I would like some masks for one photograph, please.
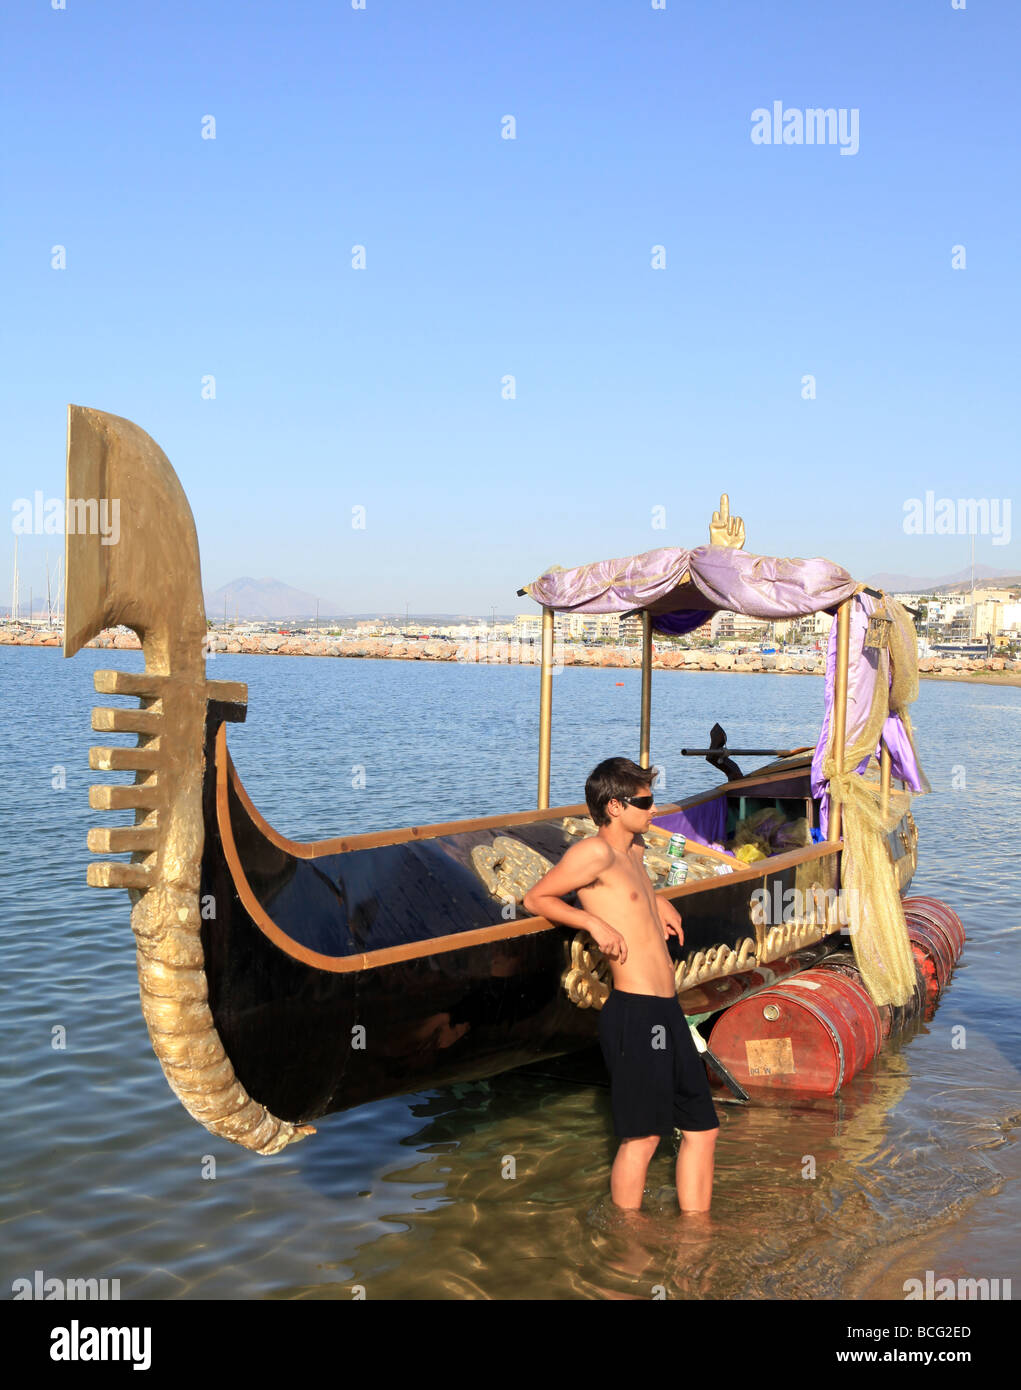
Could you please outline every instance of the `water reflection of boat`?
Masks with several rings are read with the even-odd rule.
[[[90,831],[89,849],[132,857],[89,866],[89,883],[130,892],[143,1013],[166,1078],[189,1112],[209,1129],[261,1153],[276,1152],[324,1114],[413,1089],[477,1078],[591,1045],[608,984],[606,963],[588,940],[519,911],[528,889],[579,835],[591,832],[585,805],[548,807],[555,611],[639,612],[643,630],[640,762],[649,765],[652,632],[691,632],[723,607],[758,618],[836,609],[827,713],[816,749],[783,750],[766,765],[664,808],[648,844],[649,875],[682,909],[686,941],[676,960],[677,991],[689,1018],[703,1018],[813,963],[839,943],[848,833],[853,832],[857,872],[884,878],[886,897],[868,879],[868,920],[852,938],[865,970],[878,904],[889,912],[912,877],[917,851],[906,791],[893,788],[894,776],[918,788],[918,771],[903,708],[890,700],[899,687],[890,644],[866,647],[865,628],[904,627],[895,604],[870,623],[883,602],[830,562],[768,559],[743,553],[731,518],[715,519],[710,545],[549,572],[526,589],[543,606],[538,809],[303,843],[276,832],[252,805],[229,755],[225,725],[247,716],[247,687],[205,678],[206,627],[194,520],[177,476],[157,445],[129,420],[75,406],[69,409],[67,496],[120,499],[132,523],[115,547],[88,533],[66,535],[66,657],[102,630],[122,622],[140,635],[145,673],[97,671],[97,691],[138,698],[137,706],[94,709],[93,729],[137,734],[136,747],[91,749],[92,769],[135,772],[133,785],[93,787],[92,808],[134,811],[134,825]],[[666,841],[678,829],[687,836],[688,880],[666,889]],[[886,961],[869,986],[903,995],[904,983]],[[743,832],[761,851],[744,862],[731,851]],[[755,837],[769,812],[770,838]]]

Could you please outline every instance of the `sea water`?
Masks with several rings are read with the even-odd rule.
[[[960,913],[969,936],[964,955],[932,1021],[895,1043],[835,1098],[716,1106],[722,1115],[711,1215],[681,1218],[673,1192],[673,1144],[664,1140],[650,1167],[644,1210],[624,1215],[608,1201],[608,1170],[615,1150],[606,1088],[513,1071],[479,1083],[433,1088],[322,1118],[317,1135],[266,1160],[212,1136],[188,1116],[164,1081],[141,1018],[127,893],[86,887],[87,828],[120,820],[88,809],[88,785],[121,778],[88,771],[88,745],[111,740],[90,731],[94,669],[141,670],[140,653],[86,650],[68,662],[54,649],[0,648],[2,807],[0,914],[3,935],[2,1098],[0,1292],[35,1278],[118,1280],[121,1297],[350,1298],[360,1285],[369,1298],[675,1297],[708,1298],[904,1297],[904,1282],[927,1274],[1009,1279],[1018,1217],[1019,1027],[1016,1015],[1020,919],[1018,688],[924,682],[914,712],[917,743],[935,793],[914,803],[921,841],[915,891],[943,898]],[[538,671],[533,667],[380,660],[221,656],[208,661],[208,676],[249,683],[249,722],[228,727],[228,745],[255,806],[286,836],[307,839],[530,809],[537,791]],[[664,769],[663,802],[715,785],[719,774],[678,750],[703,743],[718,720],[734,745],[791,747],[815,741],[823,689],[819,677],[657,671],[652,702],[652,761]],[[638,756],[639,672],[567,668],[554,678],[551,804],[580,803],[589,770],[608,755]]]

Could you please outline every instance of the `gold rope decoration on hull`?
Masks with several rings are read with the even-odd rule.
[[[608,959],[596,946],[587,932],[579,931],[574,936],[570,944],[570,965],[562,977],[562,983],[570,1000],[581,1008],[602,1008],[609,996],[612,986],[612,980]]]
[[[745,937],[736,949],[722,944],[692,953],[675,967],[675,986],[678,993],[715,979],[752,969],[757,964],[755,939]]]
[[[130,420],[70,405],[68,422],[64,656],[71,657],[102,630],[122,623],[138,633],[145,659],[145,673],[97,671],[94,684],[100,693],[138,696],[138,708],[106,707],[93,710],[94,730],[138,733],[135,747],[93,747],[89,766],[96,770],[135,770],[134,786],[92,786],[89,805],[98,810],[135,809],[134,826],[90,830],[88,848],[97,853],[131,852],[131,861],[90,864],[87,877],[91,886],[126,888],[130,895],[142,1010],[154,1050],[169,1084],[190,1115],[211,1132],[266,1156],[315,1131],[278,1118],[246,1093],[227,1057],[210,1011],[201,937],[200,878],[204,836],[202,798],[207,701],[215,698],[241,708],[248,698],[244,684],[205,680],[206,629],[197,539],[190,507],[172,466],[154,441]],[[96,530],[75,522],[105,504],[107,517],[124,512],[124,535],[105,545]]]
[[[579,1007],[601,1009],[606,1002],[612,989],[612,976],[608,959],[596,946],[586,931],[577,931],[570,944],[570,964],[562,974],[561,982],[569,999]],[[675,988],[678,994],[715,979],[753,969],[758,964],[755,938],[742,939],[736,949],[722,944],[691,953],[675,967]]]

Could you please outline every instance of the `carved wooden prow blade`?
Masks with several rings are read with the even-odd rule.
[[[94,786],[89,805],[98,810],[134,809],[134,826],[91,829],[87,844],[95,853],[131,852],[132,861],[89,865],[88,882],[95,887],[126,887],[131,897],[142,1007],[153,1046],[169,1083],[191,1115],[213,1132],[263,1154],[274,1153],[309,1130],[278,1119],[245,1092],[225,1053],[209,1009],[199,901],[204,832],[202,801],[207,701],[218,700],[242,715],[248,689],[240,683],[205,680],[206,626],[196,530],[186,495],[168,459],[151,437],[129,420],[89,408],[68,406],[64,656],[71,657],[104,629],[121,623],[135,631],[142,644],[146,672],[96,671],[95,687],[104,694],[138,696],[137,709],[109,706],[93,709],[93,729],[136,734],[135,747],[91,747],[90,767],[102,770],[133,769],[134,786]]]
[[[65,656],[71,656],[103,629],[121,623],[138,632],[149,672],[203,678],[204,670],[203,643],[206,631],[197,537],[189,503],[169,460],[153,439],[130,420],[72,404],[68,409],[67,479],[68,517],[65,545]],[[104,519],[110,535],[96,534]]]

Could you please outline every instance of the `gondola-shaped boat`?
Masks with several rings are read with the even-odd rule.
[[[742,525],[724,513],[714,518],[708,546],[671,549],[548,573],[523,589],[542,605],[538,806],[535,810],[302,843],[278,833],[252,806],[230,757],[225,729],[247,715],[247,686],[205,677],[207,632],[195,528],[184,490],[164,453],[135,423],[106,413],[71,405],[68,418],[65,657],[114,624],[132,628],[142,642],[145,672],[96,671],[95,686],[104,695],[136,697],[138,706],[94,709],[93,729],[137,735],[136,746],[91,748],[92,769],[135,772],[133,785],[91,787],[90,806],[101,811],[133,810],[134,825],[90,830],[89,850],[131,858],[90,864],[88,883],[129,891],[143,1014],[166,1079],[191,1115],[209,1130],[263,1155],[312,1132],[311,1120],[379,1098],[484,1076],[590,1047],[609,986],[607,964],[589,939],[524,912],[523,895],[579,835],[593,832],[584,804],[548,807],[555,611],[639,613],[643,634],[640,764],[649,768],[652,632],[691,632],[719,609],[775,618],[834,611],[824,725],[816,749],[789,750],[745,776],[714,746],[707,755],[729,780],[663,810],[648,840],[647,866],[660,891],[679,901],[686,939],[676,955],[677,992],[690,1021],[705,1019],[785,975],[803,971],[850,938],[863,979],[876,1002],[902,1008],[916,984],[900,898],[915,871],[917,837],[908,807],[911,791],[925,790],[905,709],[916,689],[914,632],[906,611],[826,560],[781,560],[744,553]],[[772,809],[774,826],[799,827],[795,840],[774,840],[746,863],[721,846],[728,836]],[[123,530],[117,545],[106,545],[88,518],[101,499],[119,501]],[[688,881],[667,888],[668,836],[679,829],[687,835]]]

